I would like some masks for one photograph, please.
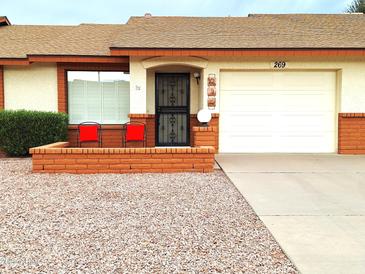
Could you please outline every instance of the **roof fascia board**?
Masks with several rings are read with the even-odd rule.
[[[119,48],[111,47],[111,56],[265,56],[269,57],[282,56],[365,56],[365,49],[294,49],[166,49],[158,48],[154,49],[148,48]]]
[[[129,64],[129,57],[125,56],[66,56],[54,56],[46,55],[48,56],[40,55],[28,55],[28,58],[0,58],[0,65],[28,65],[32,63],[99,63],[122,64]]]

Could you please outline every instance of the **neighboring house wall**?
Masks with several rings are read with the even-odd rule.
[[[4,89],[3,72],[3,66],[0,66],[0,110],[3,109],[4,109]]]
[[[57,102],[57,68],[55,64],[40,65],[39,63],[27,66],[4,66],[4,85],[5,109],[11,109],[13,110],[20,109],[46,111],[58,111]]]

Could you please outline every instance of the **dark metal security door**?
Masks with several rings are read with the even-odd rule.
[[[189,117],[190,109],[189,111],[190,97],[190,81],[189,74],[176,73],[172,74],[162,73],[157,73],[156,76],[156,129],[156,146],[190,146],[190,127],[189,123],[190,121]]]

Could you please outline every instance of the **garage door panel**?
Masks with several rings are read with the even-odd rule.
[[[272,94],[269,92],[265,92],[259,91],[256,93],[253,91],[240,91],[234,90],[236,91],[226,91],[227,96],[221,97],[221,107],[222,105],[221,112],[228,111],[232,112],[236,111],[240,111],[244,108],[246,110],[264,111],[272,107],[271,101],[272,99]]]
[[[327,99],[333,94],[329,91],[312,91],[307,93],[304,91],[296,91],[292,90],[284,91],[274,91],[270,92],[258,91],[256,94],[253,90],[247,91],[243,90],[239,91],[222,90],[220,93],[226,95],[221,97],[221,112],[230,111],[240,111],[244,109],[246,111],[250,110],[255,111],[265,111],[269,110],[284,111],[334,111],[335,106],[332,101]]]
[[[281,93],[276,96],[275,100],[277,110],[288,111],[305,111],[309,112],[314,111],[334,111],[334,107],[333,101],[327,99],[332,96],[330,92],[315,92],[317,93],[312,92],[306,93],[302,91],[298,92],[299,91],[286,91],[289,93],[285,94]]]
[[[264,75],[260,72],[250,72],[250,73],[238,71],[232,71],[230,72],[225,72],[224,75],[222,73],[220,79],[221,86],[228,90],[238,90],[242,87],[242,83],[246,83],[245,86],[246,89],[257,90],[267,90],[271,87],[274,80],[275,74],[266,74]]]
[[[333,112],[325,113],[309,113],[296,113],[295,114],[291,113],[281,114],[277,119],[276,123],[278,126],[273,128],[281,131],[292,130],[299,131],[308,132],[316,130],[325,131],[331,130],[333,132],[335,129],[335,124],[333,118]],[[328,121],[333,121],[333,123],[328,123]]]
[[[228,153],[249,152],[263,152],[272,151],[273,149],[271,141],[272,137],[271,135],[257,135],[237,134],[231,134],[230,137],[231,142],[222,144],[221,150]],[[262,145],[259,147],[256,146],[257,142],[260,142]]]
[[[272,113],[257,113],[259,114],[251,113],[234,113],[230,112],[230,113],[221,114],[220,118],[224,121],[229,121],[220,125],[220,130],[224,132],[228,132],[230,131],[234,132],[239,131],[246,131],[256,129],[258,130],[268,128],[266,127],[271,127],[272,121]]]
[[[305,91],[309,91],[317,89],[319,86],[324,89],[332,90],[335,85],[335,72],[328,72],[324,71],[318,72],[312,71],[314,72],[306,71],[297,71],[295,72],[273,72],[276,76],[274,81],[276,87],[280,87],[280,89],[285,90],[297,89],[300,88]],[[285,81],[285,85],[281,84]],[[300,85],[297,84],[300,83]]]
[[[220,78],[220,152],[335,152],[335,72],[255,72],[222,72]]]

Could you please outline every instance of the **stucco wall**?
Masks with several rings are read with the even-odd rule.
[[[57,73],[55,64],[35,64],[28,66],[4,66],[4,85],[5,109],[23,109],[38,110],[57,111]],[[326,60],[314,62],[312,59],[287,61],[287,66],[286,70],[330,70],[337,71],[338,81],[338,112],[365,112],[365,61],[332,61]],[[225,57],[227,58],[210,58],[204,63],[199,64],[203,68],[189,68],[188,71],[192,72],[196,70],[200,72],[202,76],[199,87],[196,83],[195,79],[191,77],[191,113],[195,113],[206,104],[207,75],[210,73],[215,73],[217,77],[217,109],[213,112],[219,112],[219,74],[221,70],[270,70],[272,69],[270,60],[257,61]],[[177,71],[177,66],[164,67],[164,70],[156,68],[145,68],[142,63],[145,58],[131,58],[130,70],[131,78],[131,113],[154,113],[154,73],[156,70],[163,71]],[[188,60],[184,65],[189,65]],[[191,65],[196,65],[193,61]]]
[[[34,64],[29,66],[6,66],[4,69],[4,85],[5,109],[21,109],[45,111],[58,111],[57,102],[57,69],[55,64],[39,65],[41,64]]]
[[[147,79],[147,70],[143,67],[142,62],[130,62],[130,113],[137,114],[141,114],[146,113],[146,101]]]
[[[337,108],[338,112],[365,112],[365,61],[345,60],[318,60],[314,61],[309,57],[307,58],[288,60],[285,58],[277,58],[287,62],[287,67],[282,71],[289,70],[318,70],[337,71]],[[221,70],[272,70],[272,60],[264,60],[261,56],[260,61],[256,58],[222,57],[218,58],[209,57],[204,65],[206,67],[199,69],[202,76],[200,84],[196,89],[197,95],[191,96],[196,99],[197,105],[192,105],[192,109],[199,109],[206,106],[207,97],[206,93],[207,85],[207,75],[211,73],[215,73],[217,78],[217,108],[212,112],[219,112],[219,95],[220,83],[219,78]],[[144,69],[142,63],[144,59],[140,57],[136,58],[131,58],[131,67],[139,66],[142,70],[131,70],[131,78],[137,78],[141,86],[146,80],[146,100],[147,104],[145,110],[148,113],[154,113],[154,76],[150,73],[146,73],[147,69]],[[134,71],[141,75],[133,75]],[[144,78],[142,77],[144,73],[148,76]],[[184,65],[189,65],[188,60]],[[178,57],[179,61],[184,58]],[[138,100],[133,101],[139,104]],[[142,107],[138,109],[142,112]],[[142,99],[143,95],[138,97]],[[133,92],[131,89],[131,97]]]
[[[311,60],[302,60],[300,61],[287,61],[287,67],[281,71],[290,70],[318,70],[337,71],[337,106],[338,112],[365,112],[365,62],[330,61],[320,61],[314,62]],[[242,61],[242,62],[222,60],[211,60],[205,72],[208,73],[215,73],[217,76],[217,105],[216,112],[219,112],[219,90],[220,86],[219,79],[219,73],[223,70],[272,70],[272,63],[269,61],[256,62],[250,61]]]

